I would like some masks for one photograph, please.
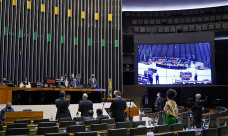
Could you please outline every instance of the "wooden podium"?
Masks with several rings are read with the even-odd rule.
[[[13,122],[15,120],[19,120],[17,119],[21,120],[26,119],[32,120],[37,119],[43,119],[43,111],[32,111],[28,112],[6,112],[5,117],[5,122]]]
[[[12,92],[11,88],[5,85],[0,85],[0,104],[6,104],[8,102],[12,102]],[[2,88],[7,88],[9,89],[2,90]]]
[[[127,113],[127,117],[129,117],[129,108],[130,110],[130,117],[137,116],[139,116],[139,107],[129,107],[131,108],[127,107],[124,112]]]

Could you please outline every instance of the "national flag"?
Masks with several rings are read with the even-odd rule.
[[[108,94],[108,98],[112,98],[112,79],[110,78],[108,79],[109,83],[109,87]]]

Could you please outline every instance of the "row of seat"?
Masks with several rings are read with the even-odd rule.
[[[134,19],[134,17],[131,21],[131,24],[134,25],[166,25],[183,24],[188,24],[192,23],[190,24],[197,23],[204,23],[215,22],[224,21],[228,20],[228,14],[224,14],[222,15],[206,16],[193,17],[181,18],[175,18],[159,19],[153,19],[149,18],[141,19]]]
[[[165,11],[160,11],[144,12],[123,12],[123,16],[126,17],[144,17],[142,18],[149,17],[162,17],[179,16],[187,16],[198,15],[202,15],[209,14],[209,15],[213,14],[224,13],[228,12],[228,6],[223,6],[221,7],[214,7],[210,8],[196,9],[183,10]]]
[[[132,27],[134,33],[169,33],[186,32],[191,32],[208,31],[213,30],[228,29],[228,22],[221,22],[219,23],[203,24],[189,25],[167,26],[152,26],[154,27],[148,26],[136,26]]]

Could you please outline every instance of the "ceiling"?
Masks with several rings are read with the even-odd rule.
[[[228,0],[122,0],[123,2],[123,11],[159,11],[176,10],[193,9],[210,7],[214,7],[228,5]]]

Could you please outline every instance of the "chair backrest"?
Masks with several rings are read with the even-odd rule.
[[[14,120],[14,123],[24,123],[31,124],[31,120],[24,119],[26,120]]]
[[[170,130],[170,129],[169,125],[162,125],[160,126],[155,126],[154,129],[154,133],[156,133],[169,132]]]
[[[15,123],[11,124],[7,124],[7,129],[12,128],[27,128],[27,123]]]
[[[127,129],[125,128],[121,128],[119,129],[109,129],[108,132],[108,136],[127,136]]]
[[[147,127],[140,127],[136,128],[131,128],[130,131],[130,136],[139,135],[146,135],[147,133]]]
[[[33,124],[37,124],[43,122],[49,122],[51,120],[47,119],[35,119],[33,122]]]
[[[210,129],[206,129],[202,130],[202,132],[201,136],[217,136],[217,129],[215,128],[208,128]]]
[[[81,132],[85,132],[85,125],[70,125],[72,126],[68,126],[66,130],[68,133]]]
[[[116,128],[131,128],[131,122],[117,122],[116,124]]]
[[[178,132],[177,135],[178,136],[195,136],[195,133],[197,132],[193,131],[180,131],[182,132]]]
[[[59,130],[57,126],[54,126],[50,127],[38,127],[37,131],[37,135],[43,135],[47,133],[58,133],[58,129]]]
[[[85,122],[84,120],[84,125],[88,126],[89,125],[95,124],[99,124],[99,120],[86,120]]]
[[[114,124],[115,124],[115,119],[111,118],[113,119],[103,119],[102,118],[101,123]]]
[[[228,135],[228,126],[223,126],[225,127],[219,127],[218,130],[218,136],[223,136]]]
[[[72,120],[73,121],[60,121],[59,127],[61,128],[70,126],[71,125],[76,125],[76,121]]]
[[[4,125],[0,124],[0,131],[3,131],[3,126]]]
[[[146,122],[144,121],[134,121],[132,124],[133,129],[134,128],[140,126],[140,125],[145,126],[146,124]]]
[[[38,127],[46,127],[57,126],[57,123],[55,122],[40,122],[39,124],[38,122]]]
[[[84,121],[84,116],[80,116],[82,117],[74,117],[73,120],[76,120],[74,121],[78,122]]]
[[[91,131],[95,131],[106,130],[108,129],[107,124],[108,123],[104,123],[102,124],[92,124],[91,127]]]
[[[64,118],[60,118],[59,117],[58,122],[63,121],[72,121],[72,118],[70,117],[66,117]]]
[[[73,136],[97,136],[97,132],[77,132],[73,134],[75,135]]]
[[[218,116],[217,113],[213,113],[215,114],[210,114],[209,117],[209,128],[216,128],[217,127],[216,122]]]
[[[177,123],[179,124],[174,124],[170,125],[170,131],[176,131],[183,130],[184,126],[185,125],[181,124]]]
[[[32,111],[32,109],[24,109],[23,112],[28,112]]]
[[[68,133],[46,133],[45,136],[70,136],[70,134]]]
[[[158,134],[154,134],[154,136],[174,136],[174,133],[172,132],[167,132],[169,133]]]
[[[29,133],[29,128],[9,128],[11,129],[7,129],[5,133],[5,135],[28,135]]]

